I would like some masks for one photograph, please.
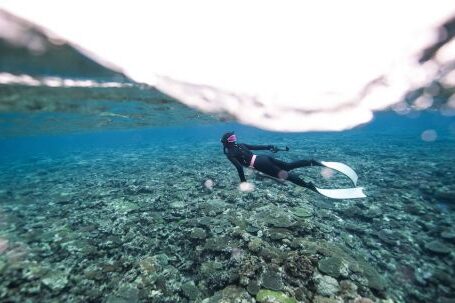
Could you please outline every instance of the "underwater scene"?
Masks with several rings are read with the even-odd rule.
[[[455,89],[442,80],[405,94],[404,100],[375,113],[371,121],[340,131],[335,118],[325,120],[334,131],[268,131],[241,120],[242,105],[260,109],[263,104],[231,96],[223,101],[236,101],[231,112],[212,113],[188,106],[153,86],[135,81],[94,61],[66,42],[47,37],[38,29],[0,10],[0,302],[213,303],[389,303],[455,303]],[[444,43],[455,36],[455,19],[451,19],[445,40],[426,53],[430,59]],[[339,117],[348,126],[350,120],[341,113],[353,104],[343,104],[327,111],[340,110]],[[272,176],[264,173],[272,164],[289,167]],[[16,30],[19,42],[6,35],[2,28],[5,24]],[[455,82],[453,61],[443,74]],[[312,110],[298,112],[302,126]],[[213,98],[226,96],[207,89],[205,93]],[[187,86],[179,93],[195,93]],[[264,114],[272,123],[276,117]],[[250,146],[254,156],[244,149]],[[207,107],[213,105],[207,96]]]
[[[455,118],[427,112],[404,116],[390,112],[378,114],[372,123],[344,132],[286,133],[268,132],[230,122],[187,121],[182,125],[114,130],[86,129],[82,132],[46,134],[47,129],[39,130],[34,124],[46,125],[37,114],[19,118],[12,114],[2,114],[2,138],[0,142],[0,301],[5,302],[374,302],[453,302],[455,295],[455,176],[453,168],[455,149]],[[333,200],[291,183],[278,182],[245,168],[246,179],[255,186],[247,191],[238,190],[240,181],[236,170],[223,153],[220,137],[225,131],[235,131],[240,143],[289,146],[289,151],[256,151],[286,161],[309,159],[344,162],[358,173],[358,186],[362,186],[367,197],[360,199]],[[308,167],[295,170],[305,181],[311,181],[321,188],[342,188],[351,186],[348,178],[328,168]],[[46,113],[51,133],[74,122],[62,113]],[[173,118],[167,109],[151,113],[164,120]]]

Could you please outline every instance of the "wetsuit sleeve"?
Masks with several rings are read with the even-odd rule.
[[[253,145],[243,144],[250,150],[269,150],[274,147],[272,146],[274,145]]]
[[[243,168],[239,161],[235,158],[233,157],[229,157],[228,155],[228,159],[233,163],[236,168],[238,172],[238,174],[240,178],[241,182],[246,182],[246,179],[244,173]]]

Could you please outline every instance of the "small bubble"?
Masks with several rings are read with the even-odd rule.
[[[232,248],[231,253],[231,258],[235,260],[240,260],[242,256],[243,252],[240,248]]]
[[[254,185],[252,183],[246,182],[241,182],[239,186],[239,190],[243,192],[250,192],[254,190]]]
[[[288,178],[289,174],[288,172],[284,170],[280,170],[278,174],[278,178],[282,180],[286,180]]]
[[[8,244],[8,240],[1,238],[0,239],[0,254],[4,252],[8,249],[9,245]]]
[[[207,189],[212,190],[214,185],[214,181],[210,179],[207,179],[204,183],[204,185]]]
[[[401,102],[392,106],[392,108],[397,114],[404,115],[409,113],[410,111],[409,107],[405,102]]]
[[[334,174],[334,171],[331,169],[327,168],[323,168],[321,171],[321,174],[323,178],[328,179],[332,178]]]
[[[433,98],[430,96],[425,94],[421,96],[414,101],[414,106],[419,110],[423,110],[428,108],[432,106],[433,104]]]
[[[432,142],[436,140],[437,138],[437,133],[436,131],[432,129],[429,129],[422,132],[421,137],[422,140],[428,142]]]
[[[455,94],[451,95],[449,99],[448,98],[447,106],[452,109],[455,109]]]

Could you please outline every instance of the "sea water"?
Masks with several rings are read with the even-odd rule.
[[[348,302],[360,297],[388,302],[445,302],[454,297],[455,175],[452,167],[455,153],[454,118],[431,112],[402,116],[390,112],[378,114],[373,122],[349,131],[326,133],[288,133],[268,132],[230,122],[200,122],[197,118],[187,120],[183,126],[125,127],[116,130],[85,127],[77,132],[70,131],[72,119],[65,123],[65,113],[46,113],[46,121],[59,121],[58,125],[50,125],[49,130],[23,129],[25,122],[38,126],[44,122],[31,114],[3,113],[0,146],[0,299],[7,302],[195,302],[210,298],[208,302],[218,302],[222,297],[239,298],[251,302],[270,290],[273,296],[287,296],[303,302],[320,302],[322,297],[337,297]],[[308,190],[262,177],[245,168],[248,181],[255,185],[252,192],[239,191],[239,178],[235,168],[224,156],[219,140],[224,131],[235,130],[240,142],[288,147],[290,151],[273,154],[267,151],[257,152],[284,160],[313,159],[342,162],[351,166],[359,175],[358,185],[364,187],[368,198],[353,200],[331,200]],[[301,177],[323,188],[351,187],[347,179],[336,172],[312,167],[296,170]],[[153,113],[165,121],[169,116],[167,110]]]
[[[13,48],[0,40],[2,83],[0,87],[0,302],[9,302],[384,302],[453,302],[455,298],[455,175],[453,167],[455,151],[455,116],[437,109],[376,112],[372,122],[345,131],[293,133],[270,132],[236,123],[232,118],[208,115],[189,108],[151,87],[138,83],[93,63],[70,48],[51,46],[46,54],[33,54]],[[227,131],[235,131],[239,142],[290,148],[275,154],[268,151],[256,152],[286,161],[305,159],[342,162],[352,167],[359,176],[358,184],[368,196],[362,199],[333,200],[293,184],[270,179],[244,168],[250,190],[240,190],[238,173],[223,153],[220,137]],[[294,170],[305,180],[327,189],[353,187],[348,178],[339,173],[322,167],[308,167]]]

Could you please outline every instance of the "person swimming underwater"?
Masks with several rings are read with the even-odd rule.
[[[300,160],[288,163],[266,155],[257,155],[252,152],[252,150],[268,150],[275,152],[280,149],[272,145],[252,145],[241,143],[237,143],[237,138],[234,132],[227,132],[222,136],[220,141],[223,145],[223,151],[226,156],[236,168],[241,181],[242,182],[246,182],[243,167],[249,167],[257,170],[269,176],[283,180],[287,180],[293,182],[293,183],[317,192],[316,187],[310,182],[306,182],[298,176],[290,171],[297,168],[312,166],[323,166],[320,162],[313,160]]]

